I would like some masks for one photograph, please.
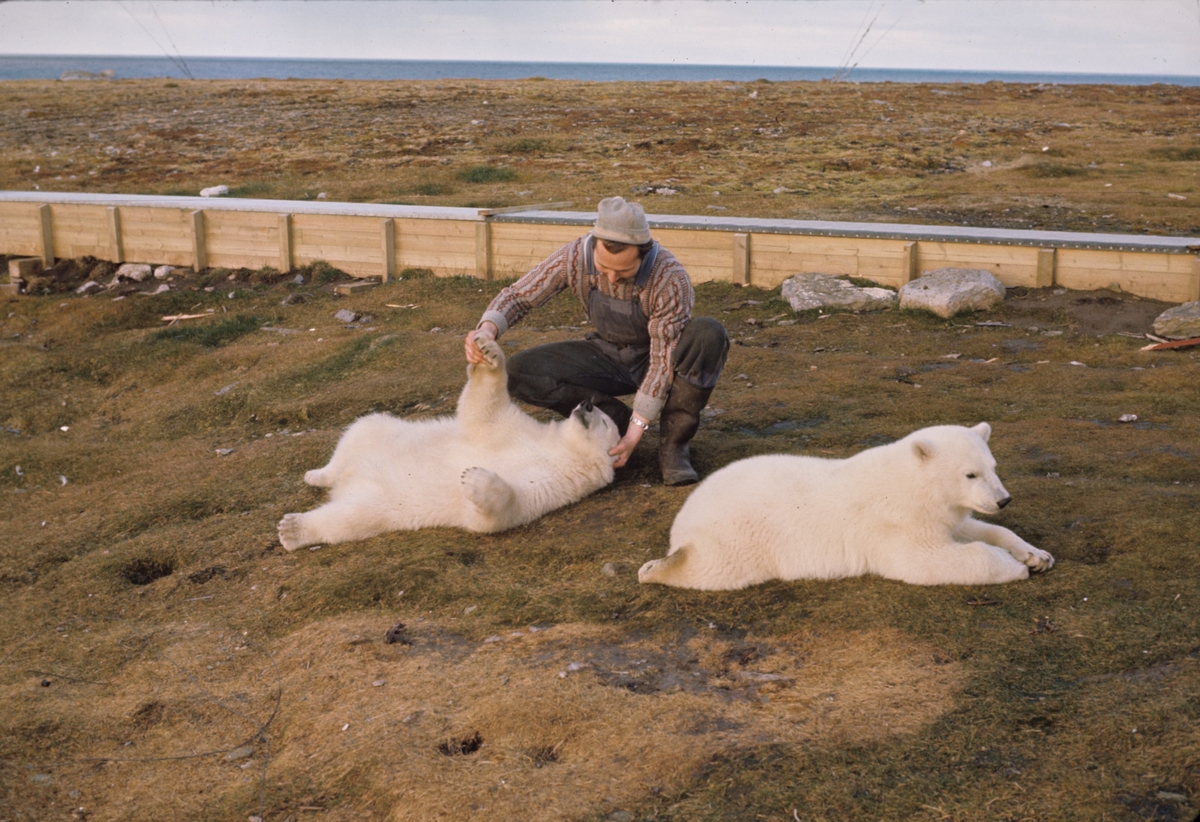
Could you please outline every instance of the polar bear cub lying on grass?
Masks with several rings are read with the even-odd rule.
[[[288,513],[277,526],[281,544],[290,551],[306,546],[360,540],[386,532],[436,526],[460,527],[474,532],[497,532],[527,523],[556,508],[575,502],[610,483],[614,477],[613,458],[607,452],[620,440],[616,424],[601,410],[584,403],[564,420],[543,424],[520,410],[508,397],[504,355],[497,342],[480,342],[488,363],[468,365],[468,377],[454,416],[415,421],[375,413],[355,421],[342,436],[327,466],[305,473],[307,484],[330,489],[330,502],[306,513]]]
[[[709,590],[737,589],[774,579],[833,578],[873,574],[918,585],[1007,583],[1053,567],[1054,558],[1005,528],[972,519],[971,513],[994,514],[1012,500],[995,473],[996,463],[987,445],[992,428],[983,422],[975,427],[939,426],[918,430],[901,440],[840,460],[784,455],[764,455],[735,462],[712,474],[690,495],[674,521],[667,558],[649,561],[639,570],[639,582]]]

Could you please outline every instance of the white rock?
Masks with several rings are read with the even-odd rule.
[[[152,267],[148,264],[125,263],[118,268],[115,277],[116,280],[127,279],[141,282],[152,275]]]
[[[348,309],[341,309],[334,315],[336,320],[345,323],[350,323],[354,322],[359,318],[359,314]]]
[[[164,279],[167,277],[172,275],[175,271],[174,267],[167,265],[161,265],[153,270],[153,276],[157,279]]]
[[[1194,301],[1171,308],[1165,311],[1156,318],[1153,324],[1153,330],[1156,335],[1170,339],[1188,339],[1200,336],[1200,301]]]
[[[205,188],[200,191],[200,197],[214,197],[227,196],[229,193],[229,188],[225,185],[219,185],[211,187]]]
[[[896,307],[897,293],[885,288],[859,287],[834,275],[815,273],[807,273],[793,276],[784,281],[780,292],[796,312],[818,308],[839,308],[858,311],[873,311]]]
[[[76,289],[76,293],[81,294],[89,294],[104,288],[101,284],[95,281],[88,281]]]
[[[899,290],[899,305],[901,309],[925,309],[945,319],[967,310],[985,310],[1003,301],[1006,292],[1005,286],[988,271],[981,269],[942,268],[922,273],[921,277],[906,284]]]

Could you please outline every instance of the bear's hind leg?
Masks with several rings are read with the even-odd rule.
[[[493,472],[481,467],[472,467],[465,470],[461,477],[461,488],[464,498],[468,501],[488,520],[493,522],[498,530],[518,513],[516,494],[513,488],[502,478]]]
[[[304,482],[311,486],[321,488],[331,488],[334,483],[333,474],[328,465],[321,469],[315,469],[307,471],[304,476]]]
[[[365,539],[393,529],[381,505],[373,499],[349,496],[331,502],[305,513],[291,513],[284,516],[278,524],[278,533],[281,545],[288,551],[319,544],[334,544]]]

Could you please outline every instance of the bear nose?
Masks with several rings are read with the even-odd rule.
[[[1002,509],[1008,505],[1012,501],[1012,497],[1008,496],[998,501],[997,504],[1000,509]]]
[[[593,404],[589,401],[585,400],[581,405],[582,409],[586,412],[591,412],[593,409]]]

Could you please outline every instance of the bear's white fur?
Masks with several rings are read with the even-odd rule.
[[[354,422],[341,438],[328,465],[305,473],[305,483],[330,489],[330,502],[309,512],[286,514],[277,526],[281,545],[290,551],[306,546],[359,540],[390,531],[446,526],[487,533],[505,530],[533,520],[554,509],[579,500],[613,481],[613,458],[607,452],[621,439],[615,423],[601,410],[584,403],[566,419],[545,424],[522,412],[508,397],[504,354],[495,341],[480,341],[488,363],[468,365],[468,380],[459,398],[456,416],[414,421],[373,413]]]
[[[919,585],[1006,583],[1052,567],[1054,558],[1005,528],[973,519],[971,513],[994,514],[1012,499],[995,473],[996,463],[987,445],[992,428],[983,422],[975,427],[939,426],[918,430],[901,440],[840,460],[788,455],[765,455],[737,461],[707,477],[691,494],[673,522],[668,557],[648,562],[639,570],[639,582],[708,590],[739,589],[769,580],[826,579],[871,574]]]

